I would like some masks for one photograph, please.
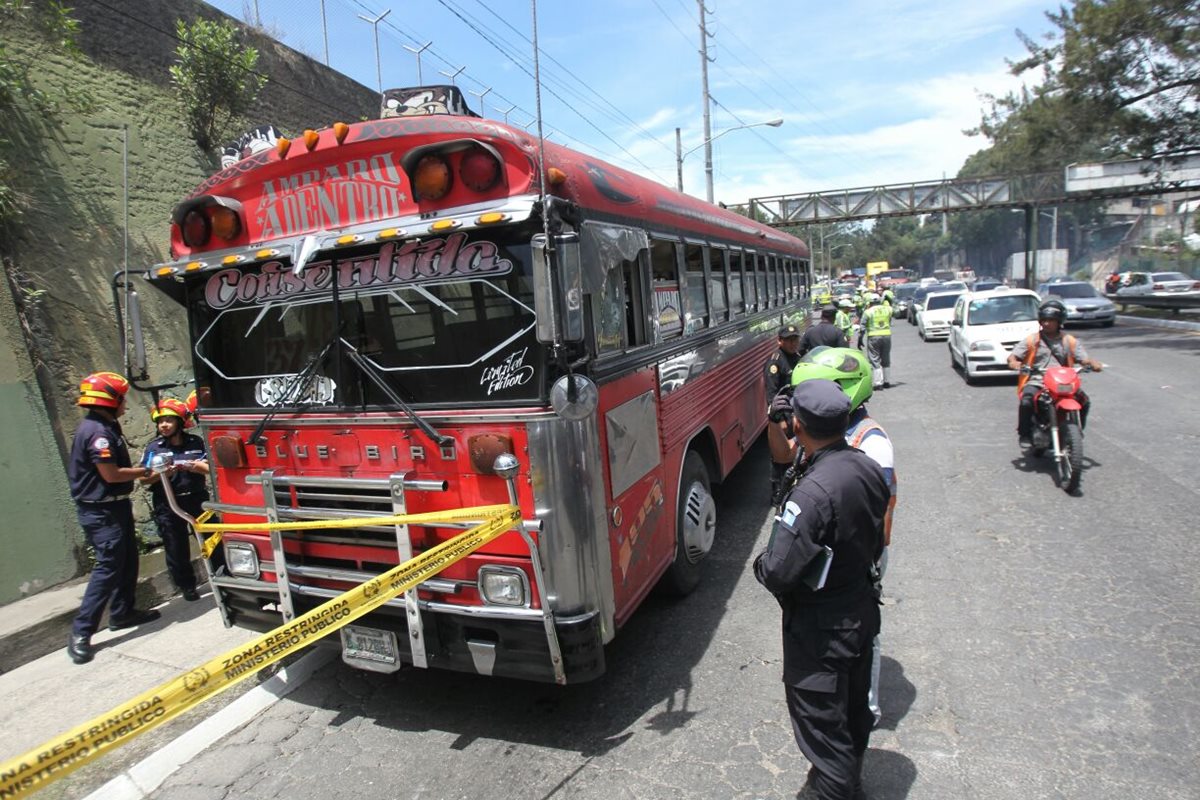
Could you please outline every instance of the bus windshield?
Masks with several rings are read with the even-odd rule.
[[[417,404],[448,405],[526,402],[543,396],[544,370],[540,369],[541,347],[536,340],[527,236],[514,245],[467,241],[460,233],[454,264],[418,258],[406,267],[404,245],[350,258],[309,263],[301,277],[292,276],[290,266],[271,261],[260,268],[223,270],[188,288],[195,335],[196,386],[209,388],[213,408],[259,408],[298,405],[342,409],[391,404],[383,392],[345,355],[351,346],[362,354],[371,368],[405,401]],[[307,367],[312,380],[294,380]],[[448,242],[440,249],[443,257],[451,250]]]

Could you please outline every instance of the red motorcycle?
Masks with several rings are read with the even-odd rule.
[[[1091,371],[1091,367],[1083,366],[1064,367],[1055,365],[1043,371],[1031,370],[1029,374],[1041,376],[1042,384],[1034,399],[1034,424],[1032,432],[1032,452],[1035,457],[1040,457],[1049,451],[1056,464],[1059,485],[1068,493],[1074,493],[1080,486],[1083,466],[1083,435],[1081,417],[1082,406],[1077,397],[1081,387],[1079,373]]]

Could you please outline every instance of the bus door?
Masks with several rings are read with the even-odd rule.
[[[593,297],[593,328],[598,362],[616,364],[613,377],[605,378],[600,388],[599,425],[604,466],[616,623],[621,625],[652,586],[653,582],[673,553],[673,537],[660,533],[669,523],[666,483],[657,420],[657,369],[636,356],[652,346],[654,303],[645,250],[634,260],[625,260],[608,270],[602,292]],[[683,329],[677,310],[669,326]],[[642,366],[619,367],[621,361]]]

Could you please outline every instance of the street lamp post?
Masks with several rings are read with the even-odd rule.
[[[677,190],[683,192],[682,167],[684,158],[697,150],[710,144],[717,139],[733,131],[761,126],[780,127],[785,120],[779,118],[772,120],[735,126],[724,130],[709,138],[684,153],[681,148],[681,142],[680,129],[676,127]],[[713,202],[713,191],[712,172],[707,172],[707,202]]]

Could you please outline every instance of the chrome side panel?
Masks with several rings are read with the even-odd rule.
[[[647,473],[661,462],[661,452],[657,421],[657,408],[653,391],[648,391],[608,411],[605,417],[607,438],[609,450],[609,466],[613,497],[617,498]]]
[[[608,537],[607,509],[597,421],[592,417],[580,422],[572,422],[558,418],[528,423],[529,465],[537,517],[543,524],[539,542],[548,584],[554,592],[549,601],[557,614],[572,615],[598,612],[604,643],[610,642],[615,632],[611,556]]]

